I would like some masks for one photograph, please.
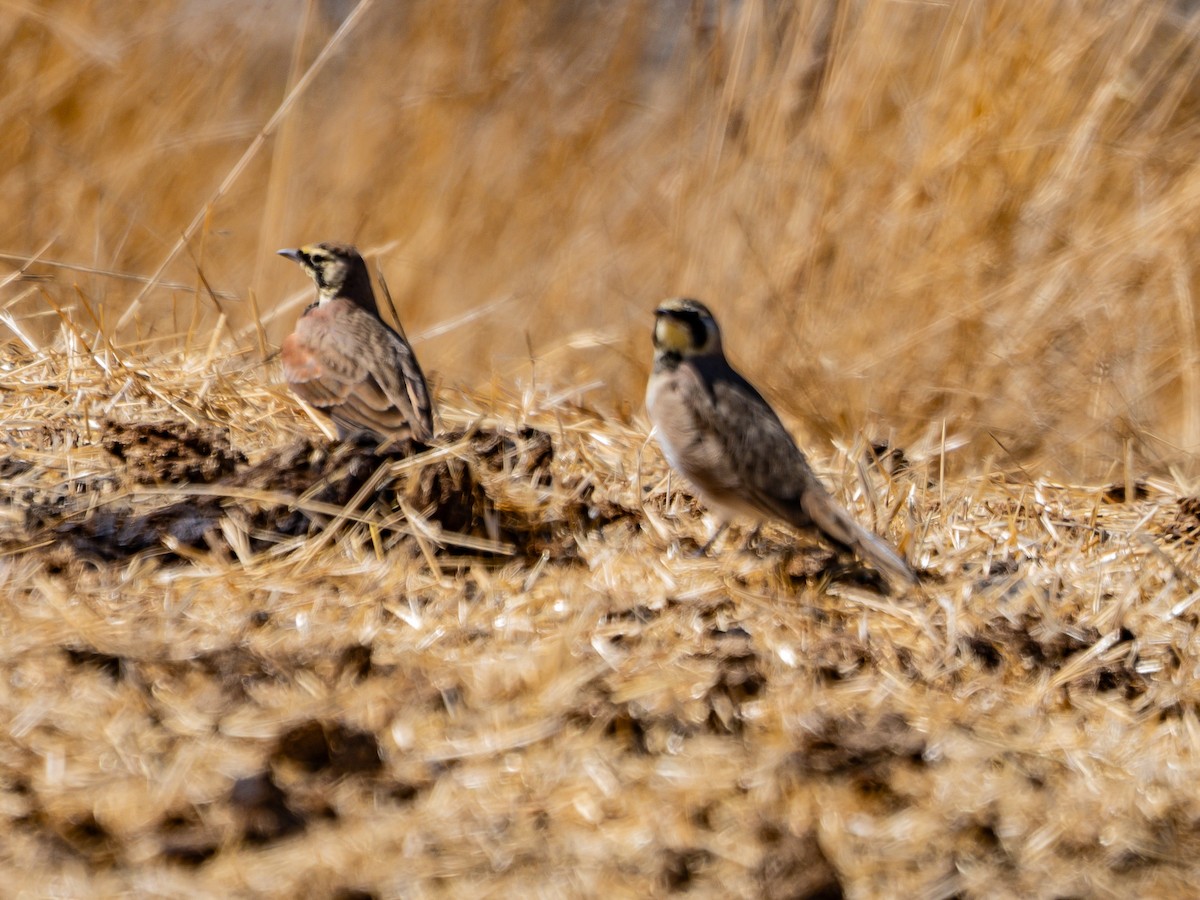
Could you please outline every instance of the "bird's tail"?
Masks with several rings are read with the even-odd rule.
[[[903,558],[886,540],[863,527],[823,489],[810,489],[804,492],[800,505],[813,524],[830,539],[853,550],[856,554],[881,573],[892,587],[911,586],[918,584],[918,576]]]

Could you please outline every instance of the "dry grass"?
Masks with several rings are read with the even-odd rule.
[[[0,181],[10,214],[0,221],[0,400],[8,453],[0,463],[0,722],[0,881],[24,895],[631,896],[1153,896],[1186,895],[1200,876],[1200,722],[1195,673],[1200,502],[1191,499],[1200,432],[1194,248],[1200,197],[1197,14],[1170,3],[557,3],[319,2],[235,7],[189,0],[148,4],[126,22],[101,3],[0,3]],[[778,402],[830,485],[929,572],[921,592],[889,599],[780,530],[751,545],[738,533],[711,559],[688,555],[712,524],[668,476],[640,413],[653,302],[684,291],[703,297],[721,314],[735,361]],[[432,451],[387,459],[314,440],[315,427],[281,387],[271,354],[310,292],[272,249],[314,239],[355,240],[377,259],[438,393],[446,437]],[[869,442],[885,438],[907,458],[890,476],[865,463]]]

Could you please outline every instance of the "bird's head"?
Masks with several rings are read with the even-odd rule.
[[[278,250],[278,254],[299,263],[317,285],[320,302],[325,302],[335,297],[346,297],[377,314],[376,305],[367,266],[356,248],[350,245],[327,242],[322,242],[291,249]]]
[[[687,298],[675,298],[664,301],[656,308],[653,340],[656,353],[686,358],[693,356],[722,353],[720,330],[710,310],[698,300]]]

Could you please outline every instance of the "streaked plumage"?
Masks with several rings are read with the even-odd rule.
[[[299,263],[316,283],[319,297],[299,318],[295,331],[282,342],[281,356],[285,380],[299,397],[333,420],[340,439],[366,434],[382,442],[410,437],[426,443],[433,437],[433,407],[425,379],[409,342],[381,319],[366,264],[354,246],[331,243],[320,243],[277,252]]]
[[[802,531],[814,529],[836,547],[850,549],[881,572],[892,583],[914,584],[917,578],[909,566],[885,540],[859,525],[822,486],[776,413],[753,386],[729,365],[724,355],[719,328],[710,311],[701,302],[687,298],[666,301],[656,309],[654,369],[647,385],[646,405],[667,461],[695,486],[701,498],[726,521],[738,515],[757,521],[774,518]]]

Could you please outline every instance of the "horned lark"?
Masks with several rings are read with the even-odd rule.
[[[822,486],[779,418],[755,388],[730,366],[724,355],[719,328],[709,309],[694,299],[672,299],[663,303],[656,309],[654,367],[647,386],[646,405],[667,461],[694,485],[702,499],[723,519],[718,535],[733,517],[742,516],[760,522],[765,519],[781,520],[796,529],[815,530],[836,547],[853,550],[893,583],[914,584],[917,576],[887,542],[859,525]]]
[[[433,435],[433,408],[425,378],[409,342],[380,318],[367,266],[354,246],[332,243],[319,243],[277,252],[299,263],[315,282],[318,292],[317,300],[306,309],[280,349],[285,379],[299,397],[332,419],[342,440],[357,435],[370,435],[382,442],[409,436],[426,443]]]

